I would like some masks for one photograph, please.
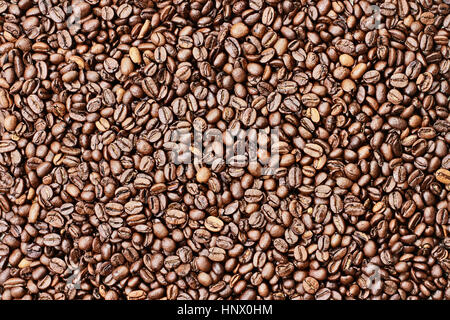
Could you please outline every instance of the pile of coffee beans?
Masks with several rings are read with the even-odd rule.
[[[317,300],[374,299],[450,299],[450,154],[450,9],[449,0],[164,0],[0,0],[0,294],[2,300],[25,299],[210,299]],[[196,160],[180,163],[174,159],[178,132],[205,132],[211,128],[223,135],[224,148],[243,151],[230,158],[213,156],[221,145],[207,141],[188,148]],[[258,142],[271,140],[270,131],[278,128],[278,139],[274,149],[256,149],[257,161],[248,161],[249,146],[233,134],[258,131]],[[264,164],[271,161],[277,165],[273,171],[265,170]]]

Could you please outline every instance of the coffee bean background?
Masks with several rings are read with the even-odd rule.
[[[167,0],[0,0],[0,292],[2,300],[123,299],[285,299],[306,300],[383,299],[450,299],[450,241],[450,127],[449,106],[450,84],[450,5],[445,0],[318,0],[218,0]],[[178,130],[202,131],[213,128],[224,134],[224,144],[238,150],[241,145],[225,132],[253,129],[266,130],[279,127],[279,168],[272,174],[265,174],[260,163],[246,161],[241,153],[228,162],[223,159],[205,161],[218,145],[204,141],[205,158],[200,162],[176,165],[172,153]],[[261,163],[271,160],[271,153],[261,149],[256,152]]]

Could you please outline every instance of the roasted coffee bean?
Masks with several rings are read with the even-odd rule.
[[[213,232],[218,232],[222,230],[224,224],[223,221],[216,217],[212,216],[209,216],[205,221],[205,228]]]
[[[306,144],[303,150],[306,154],[314,158],[318,158],[322,156],[323,152],[323,148],[319,145],[310,143],[311,144]]]
[[[436,179],[440,182],[446,185],[450,184],[450,171],[446,169],[442,169],[442,168],[436,171]]]
[[[311,277],[308,277],[304,279],[302,283],[305,291],[310,294],[315,294],[319,288],[319,284],[317,280],[316,279]]]
[[[185,223],[186,221],[186,215],[183,211],[175,209],[169,209],[166,214],[166,219],[167,223],[175,225],[180,225]]]
[[[354,300],[448,300],[450,155],[448,31],[450,26],[448,1],[274,1],[100,1],[0,0],[0,299],[194,300]]]
[[[0,153],[5,153],[13,151],[16,149],[17,145],[14,141],[10,140],[0,140]]]

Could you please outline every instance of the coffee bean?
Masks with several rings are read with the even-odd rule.
[[[175,209],[169,209],[166,214],[166,218],[167,223],[175,225],[180,225],[185,223],[186,221],[186,215],[183,211]]]
[[[349,54],[350,55],[354,53],[355,49],[354,43],[349,40],[345,39],[341,39],[336,42],[336,49],[341,52],[345,54]]]
[[[50,7],[48,11],[49,16],[51,20],[52,20],[56,23],[62,23],[64,20],[66,16],[62,8],[60,7]]]
[[[311,143],[310,144],[306,144],[303,151],[308,155],[314,158],[319,158],[323,153],[323,149],[320,145]]]
[[[353,216],[359,216],[365,214],[366,211],[365,210],[361,203],[355,202],[351,202],[344,204],[344,209],[345,213],[350,215]]]
[[[3,153],[10,152],[16,149],[17,146],[15,142],[10,140],[0,140],[0,153]]]
[[[371,71],[367,71],[363,76],[363,79],[366,83],[371,84],[376,83],[380,81],[380,73],[376,70],[369,70]]]
[[[442,169],[437,170],[435,174],[437,180],[442,183],[447,185],[450,184],[450,171],[446,169]]]
[[[232,38],[227,38],[225,41],[225,49],[226,51],[231,57],[236,58],[241,54],[241,48],[239,44],[236,39]]]
[[[301,262],[303,262],[307,261],[308,256],[308,252],[307,252],[305,247],[303,246],[296,246],[294,250],[294,255],[295,259]]]
[[[197,181],[200,183],[207,183],[211,176],[211,172],[207,167],[203,167],[197,172],[196,177]]]
[[[244,37],[248,34],[249,30],[249,28],[244,23],[240,22],[233,25],[230,30],[230,35],[233,37],[238,39]]]
[[[326,185],[320,185],[315,188],[315,195],[319,198],[327,198],[331,196],[331,193],[332,191],[330,187]]]
[[[282,94],[292,94],[296,92],[297,90],[297,86],[296,82],[292,81],[285,81],[278,85],[277,90]]]
[[[315,94],[313,93],[309,93],[304,95],[303,95],[301,100],[304,105],[308,107],[315,107],[319,105],[320,101],[319,97]]]
[[[36,114],[40,114],[44,109],[44,104],[40,98],[39,100],[39,97],[35,95],[31,95],[27,98],[27,102],[31,110]]]
[[[226,257],[226,253],[225,250],[217,247],[213,247],[209,249],[209,252],[208,257],[211,261],[218,262],[224,261]]]
[[[224,2],[199,1],[152,4],[140,1],[76,1],[67,4],[49,0],[0,2],[1,23],[0,71],[0,299],[211,300],[255,299],[260,300],[393,300],[448,300],[448,196],[450,176],[448,97],[449,93],[448,4],[442,2],[397,0],[382,3],[321,0],[313,3],[257,0]]]
[[[315,294],[319,288],[319,284],[317,280],[311,277],[306,277],[302,282],[304,290],[308,293],[311,294]]]
[[[50,271],[51,271],[57,274],[62,274],[66,268],[67,267],[65,263],[62,259],[58,258],[52,258],[50,261],[49,267]]]
[[[249,189],[245,191],[245,195],[244,196],[246,201],[250,203],[258,202],[262,200],[263,196],[263,194],[260,190],[256,189]]]
[[[205,221],[205,228],[212,232],[217,232],[221,231],[224,225],[223,221],[218,218],[213,216],[209,216]]]
[[[408,84],[408,79],[406,75],[401,73],[396,73],[392,75],[390,79],[390,83],[393,87],[398,88],[405,88]]]

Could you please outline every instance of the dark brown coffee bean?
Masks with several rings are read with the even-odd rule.
[[[319,145],[310,143],[311,144],[306,144],[303,151],[308,155],[314,158],[318,158],[322,156],[323,152],[323,148]]]
[[[183,211],[175,209],[169,209],[166,214],[166,221],[171,224],[176,225],[184,224],[186,221],[186,215]]]
[[[341,39],[336,42],[336,49],[341,52],[345,54],[349,54],[350,55],[354,53],[355,49],[354,43],[349,40],[345,39]]]
[[[405,88],[408,84],[408,79],[406,75],[401,73],[396,73],[391,76],[390,81],[391,86],[392,86],[396,88]]]
[[[16,144],[14,141],[8,140],[0,140],[0,153],[3,153],[10,152],[16,149]]]
[[[378,4],[371,1],[201,1],[157,3],[145,1],[0,1],[0,237],[0,300],[106,299],[151,300],[345,300],[447,300],[450,296],[448,285],[449,258],[448,221],[450,173],[449,70],[448,34],[450,23],[448,1],[390,1]]]
[[[311,294],[315,294],[319,288],[319,284],[317,280],[311,277],[306,277],[302,282],[304,290],[308,293]]]

